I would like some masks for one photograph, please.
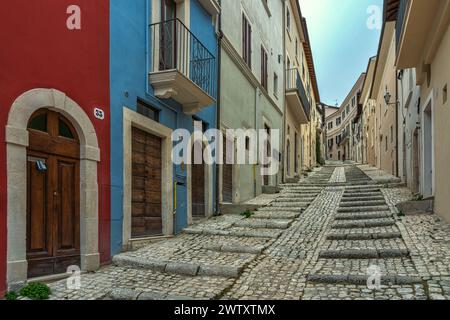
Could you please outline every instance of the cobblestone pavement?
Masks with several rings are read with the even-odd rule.
[[[238,215],[228,215],[213,218],[188,228],[179,236],[115,256],[112,265],[95,272],[81,275],[81,289],[68,289],[67,284],[77,284],[72,279],[59,281],[50,285],[53,293],[52,299],[121,299],[125,300],[196,299],[269,299],[320,300],[337,299],[341,300],[372,299],[450,299],[450,227],[433,215],[401,216],[394,205],[412,198],[411,193],[399,183],[398,179],[365,166],[333,164],[314,171],[300,182],[282,185],[282,191],[276,196],[264,197],[254,200],[268,204],[248,218]]]

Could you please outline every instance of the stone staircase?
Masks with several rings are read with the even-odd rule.
[[[185,229],[183,234],[165,242],[151,245],[133,252],[127,252],[113,257],[113,263],[118,267],[145,270],[162,274],[170,274],[189,277],[219,277],[229,279],[236,279],[241,275],[246,266],[252,262],[286,230],[318,196],[325,187],[314,184],[321,183],[330,177],[335,169],[329,168],[323,173],[317,172],[305,180],[309,183],[302,182],[283,185],[279,196],[267,206],[255,210],[250,218],[246,218],[238,214],[231,214],[222,216]],[[136,292],[119,289],[111,292],[111,298],[136,297]]]
[[[385,286],[406,286],[421,283],[421,279],[414,268],[410,255],[395,222],[395,218],[391,212],[379,187],[375,185],[351,185],[346,187],[333,222],[326,237],[326,241],[318,255],[317,263],[309,275],[306,291],[314,292],[319,288],[332,285],[342,289],[356,288],[360,290],[367,290],[367,283],[370,276],[370,268],[379,268],[381,275],[381,284]],[[358,168],[350,167],[346,169],[347,182],[366,182],[368,178]]]

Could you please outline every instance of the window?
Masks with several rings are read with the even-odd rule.
[[[445,104],[447,102],[448,96],[447,83],[444,87],[443,92],[443,104]]]
[[[391,135],[391,143],[395,142],[394,141],[394,137],[393,126],[390,127]]]
[[[248,20],[245,15],[244,13],[242,16],[242,36],[243,44],[242,42],[243,50],[243,58],[246,64],[251,68],[251,58],[252,52],[251,48],[252,34],[252,29],[250,24]]]
[[[261,45],[261,83],[264,88],[268,91],[268,55],[265,49]]]
[[[28,128],[31,129],[43,132],[47,132],[47,114],[45,113],[35,117],[31,120],[29,125]]]
[[[291,21],[291,17],[289,9],[287,9],[286,20],[286,27],[288,31],[290,31]]]
[[[60,118],[59,119],[59,123],[58,134],[61,138],[62,137],[70,139],[75,139],[75,137],[71,130],[69,125],[66,122]]]
[[[298,56],[298,40],[296,37],[295,42],[295,52],[297,58]]]
[[[278,89],[279,91],[278,84],[278,76],[275,72],[274,74],[274,84],[273,82],[274,88],[274,95],[277,96],[278,96],[278,92],[279,94]]]
[[[385,140],[385,150],[387,153],[388,149],[388,139],[386,135]]]
[[[247,136],[246,135],[245,141],[245,145],[246,151],[249,151],[250,149],[250,138]]]
[[[344,120],[346,116],[346,114],[345,109],[342,114],[342,120]]]
[[[333,129],[333,122],[329,122],[328,125],[328,129],[331,129],[329,130]]]
[[[347,114],[351,113],[350,112],[350,106],[348,105],[347,104],[346,109]]]
[[[356,103],[356,97],[353,97],[352,100],[352,107],[355,107]]]
[[[153,120],[157,122],[159,122],[159,113],[160,111],[152,107],[148,104],[142,100],[138,98],[137,101],[137,112],[142,115]]]
[[[341,117],[340,117],[336,119],[336,126],[339,126],[341,123]]]

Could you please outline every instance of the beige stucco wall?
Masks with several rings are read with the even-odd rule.
[[[397,155],[396,154],[396,106],[395,102],[397,101],[396,92],[396,76],[397,76],[395,64],[396,53],[395,38],[395,33],[393,32],[389,34],[390,42],[388,53],[381,80],[381,84],[377,93],[376,94],[376,124],[379,134],[375,135],[378,142],[378,148],[374,151],[379,155],[377,167],[393,175],[397,175],[396,168]],[[384,97],[386,93],[386,88],[391,95],[391,105],[387,105]]]
[[[432,95],[434,103],[433,108],[433,112],[434,130],[433,134],[434,138],[434,164],[435,168],[434,173],[435,212],[441,216],[448,222],[450,222],[450,170],[449,166],[450,156],[450,136],[448,133],[448,125],[450,117],[450,111],[448,99],[444,105],[443,96],[443,89],[450,81],[450,65],[449,61],[450,51],[450,27],[448,27],[436,53],[435,57],[431,64],[431,79],[429,87],[426,80],[422,85],[421,94],[422,105],[421,110],[422,113],[427,99]]]

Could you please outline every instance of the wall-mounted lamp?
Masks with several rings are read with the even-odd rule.
[[[393,102],[391,103],[390,101],[392,96],[391,95],[388,90],[387,85],[386,88],[386,92],[384,96],[384,99],[387,106],[392,105],[397,105],[397,102]]]

